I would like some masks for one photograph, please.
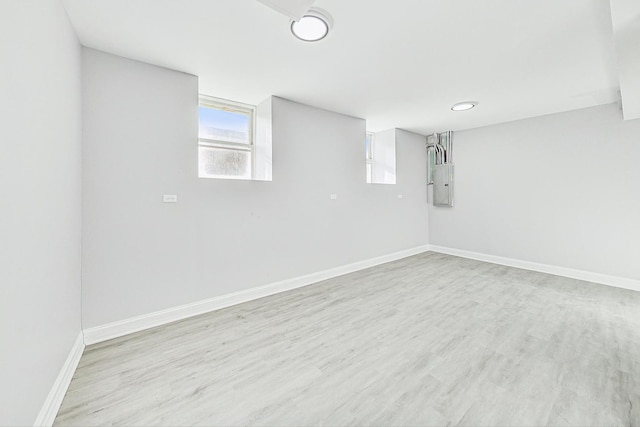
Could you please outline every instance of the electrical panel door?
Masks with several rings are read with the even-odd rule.
[[[450,163],[445,164],[439,164],[434,166],[433,175],[433,202],[434,206],[453,206],[453,181],[454,165]]]

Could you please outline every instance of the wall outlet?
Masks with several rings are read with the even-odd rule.
[[[398,196],[398,199],[403,199],[403,195],[402,194],[398,194],[397,198]]]
[[[163,202],[166,203],[177,203],[178,201],[177,195],[163,195]]]

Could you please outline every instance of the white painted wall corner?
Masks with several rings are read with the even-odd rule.
[[[61,404],[72,379],[84,350],[85,346],[83,339],[83,334],[79,333],[64,364],[61,369],[34,423],[34,426],[52,426]]]

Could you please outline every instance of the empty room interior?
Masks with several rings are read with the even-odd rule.
[[[368,0],[1,0],[0,5],[0,139],[0,426],[640,426],[640,2],[636,0]]]

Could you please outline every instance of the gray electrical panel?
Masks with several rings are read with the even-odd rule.
[[[433,202],[434,206],[453,206],[453,191],[454,165],[450,163],[438,164],[434,166],[433,173]]]

